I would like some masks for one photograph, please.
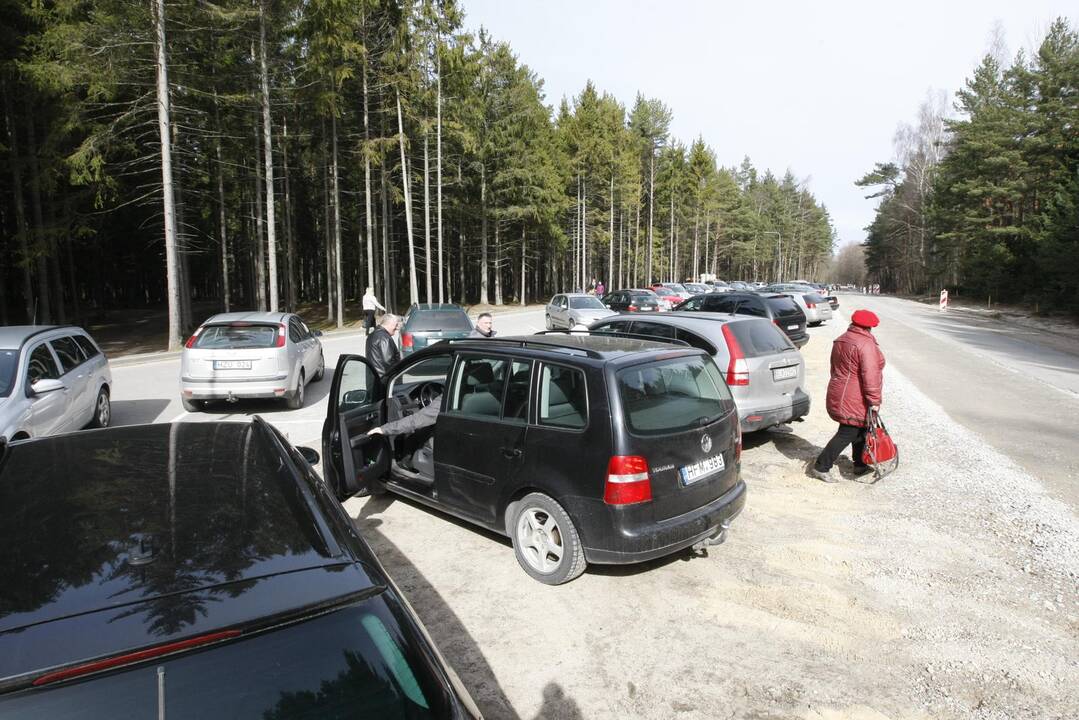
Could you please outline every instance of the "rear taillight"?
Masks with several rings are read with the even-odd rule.
[[[814,309],[816,308],[816,304],[811,302],[807,302],[806,304],[808,309]]]
[[[634,311],[638,311],[639,308],[635,305],[634,304],[630,304],[627,308],[627,310],[632,312]]]
[[[286,325],[280,323],[278,327],[278,332],[275,344],[275,347],[284,347],[285,343]]]
[[[401,342],[402,348],[413,348],[413,335],[410,333],[402,333],[401,338]]]
[[[750,384],[748,364],[739,343],[729,324],[725,324],[722,329],[729,353],[730,358],[727,371],[726,381],[729,386],[746,386]]]
[[[650,476],[646,459],[640,456],[612,456],[609,462],[604,497],[606,503],[612,505],[624,505],[650,501],[652,498]]]
[[[199,335],[202,331],[204,327],[199,327],[185,343],[185,348],[192,348],[195,344]]]

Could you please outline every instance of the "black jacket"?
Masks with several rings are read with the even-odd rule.
[[[367,361],[380,378],[384,377],[389,368],[400,359],[400,352],[391,334],[380,326],[373,331],[367,338],[366,343],[365,356]]]

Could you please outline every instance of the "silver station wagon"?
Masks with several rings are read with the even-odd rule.
[[[319,331],[311,331],[298,315],[278,312],[238,312],[215,315],[204,322],[187,341],[182,354],[180,388],[183,407],[190,412],[201,411],[204,401],[219,400],[234,402],[242,399],[283,398],[290,409],[298,409],[304,405],[305,384],[323,379],[325,365]]]
[[[12,326],[0,328],[0,437],[11,441],[78,430],[84,426],[105,427],[111,422],[110,396],[112,380],[109,364],[101,350],[85,331],[77,327],[37,326]]]

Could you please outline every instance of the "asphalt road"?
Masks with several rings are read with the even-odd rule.
[[[942,313],[935,307],[896,298],[840,294],[841,309],[849,313],[862,306],[876,312],[882,320],[875,333],[888,362],[893,364],[955,421],[973,431],[1042,482],[1048,492],[1079,514],[1079,355],[1079,342],[1068,336],[1016,322],[956,309]],[[921,448],[901,448],[906,451],[923,452]],[[897,432],[901,442],[902,428],[889,428]]]
[[[179,400],[180,359],[177,353],[129,363],[121,360],[113,364],[113,426],[162,422],[248,421],[253,415],[261,415],[280,429],[294,445],[305,445],[321,448],[320,437],[333,370],[340,354],[363,353],[365,337],[360,331],[326,333],[322,338],[327,370],[326,377],[321,381],[307,385],[305,407],[291,412],[279,401],[247,401],[230,404],[222,402],[209,404],[203,412],[189,413],[184,411]],[[495,329],[501,335],[530,334],[543,329],[542,309],[496,314]]]

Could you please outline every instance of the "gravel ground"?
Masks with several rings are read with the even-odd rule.
[[[593,568],[569,585],[551,588],[532,581],[518,568],[508,541],[397,498],[351,499],[346,506],[488,718],[850,718],[1079,718],[1079,520],[1007,458],[978,440],[892,368],[886,370],[883,412],[902,452],[899,471],[874,486],[851,480],[849,459],[840,461],[845,481],[829,486],[806,477],[805,467],[835,431],[823,408],[830,340],[844,330],[841,318],[819,329],[804,350],[814,408],[810,419],[787,430],[746,436],[742,472],[750,487],[748,503],[723,546],[628,568]]]

